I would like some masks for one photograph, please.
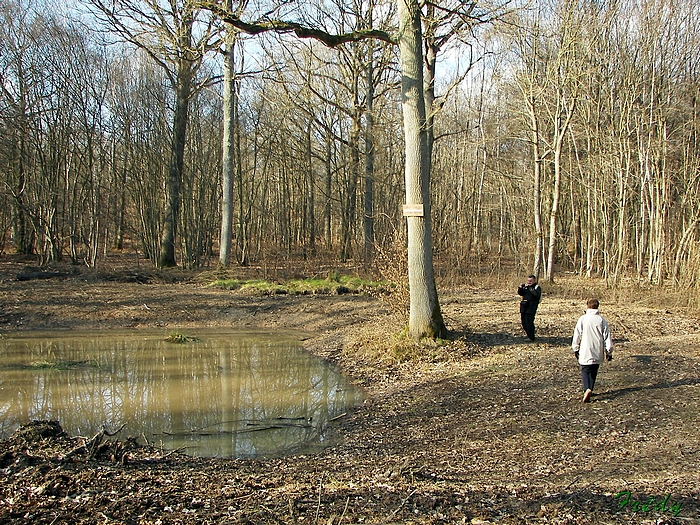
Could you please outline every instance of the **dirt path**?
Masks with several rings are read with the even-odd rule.
[[[367,401],[332,428],[332,446],[314,455],[256,460],[195,459],[111,439],[92,457],[86,438],[57,435],[56,427],[26,428],[0,444],[0,523],[257,523],[414,523],[418,524],[495,523],[700,523],[700,415],[700,325],[698,319],[676,309],[656,309],[620,301],[600,307],[611,324],[617,345],[614,361],[603,365],[592,404],[580,404],[579,371],[568,347],[574,322],[584,309],[582,302],[547,294],[537,317],[538,343],[527,343],[518,324],[516,295],[510,291],[467,288],[440,293],[444,316],[458,337],[445,345],[420,349],[423,357],[402,362],[376,350],[387,343],[398,356],[394,338],[402,323],[382,301],[362,296],[248,297],[204,287],[193,280],[171,280],[122,272],[107,276],[73,275],[50,279],[16,280],[17,268],[5,265],[0,284],[0,330],[196,326],[295,328],[317,334],[305,342],[310,351],[335,362],[368,392]]]

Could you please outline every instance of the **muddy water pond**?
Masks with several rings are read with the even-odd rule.
[[[361,400],[361,394],[334,367],[302,350],[300,334],[274,334],[213,330],[191,330],[175,333],[158,331],[17,333],[0,334],[0,437],[5,438],[19,426],[33,420],[57,420],[69,434],[90,437],[103,429],[111,433],[119,430],[119,438],[134,437],[165,449],[181,449],[195,457],[256,457],[300,453],[325,445],[328,426]]]

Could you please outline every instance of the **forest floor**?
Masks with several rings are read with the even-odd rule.
[[[601,292],[601,312],[610,322],[616,343],[614,361],[602,365],[592,403],[581,404],[580,373],[569,347],[573,325],[584,310],[588,283],[569,283],[574,295],[544,284],[544,297],[537,316],[538,340],[530,344],[519,327],[517,281],[501,287],[463,286],[440,290],[441,309],[452,336],[446,341],[407,352],[397,335],[405,321],[382,299],[364,295],[295,295],[254,296],[203,286],[201,276],[178,271],[159,273],[142,268],[115,268],[97,273],[72,266],[41,276],[23,262],[0,255],[0,333],[33,330],[217,327],[307,331],[315,334],[304,342],[309,351],[334,363],[366,393],[364,403],[332,424],[328,448],[305,455],[257,459],[196,458],[138,444],[125,436],[105,437],[99,448],[91,436],[68,436],[53,422],[28,424],[0,443],[0,524],[187,524],[202,523],[295,524],[490,524],[700,523],[700,319],[679,306],[660,307],[619,294]]]

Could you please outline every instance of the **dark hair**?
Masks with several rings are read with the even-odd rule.
[[[592,309],[598,309],[600,304],[598,299],[596,298],[589,298],[587,302],[587,308]]]
[[[530,278],[531,278],[535,280],[536,281],[537,281],[537,277],[533,274],[532,274],[527,277]]]

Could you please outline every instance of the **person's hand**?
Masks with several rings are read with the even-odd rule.
[[[613,358],[612,354],[606,354],[606,361],[611,362]]]
[[[577,352],[574,352],[574,354],[577,360],[579,359],[579,351],[575,351]]]

